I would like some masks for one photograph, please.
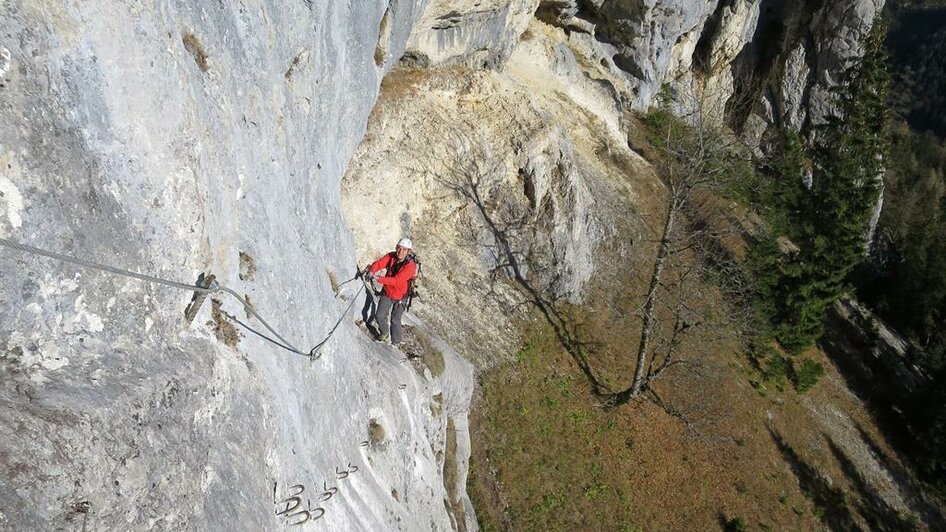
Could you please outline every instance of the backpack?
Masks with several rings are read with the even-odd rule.
[[[411,251],[408,257],[408,260],[413,260],[416,266],[415,274],[408,282],[408,291],[406,297],[405,310],[410,310],[411,305],[414,297],[419,297],[419,292],[417,288],[419,284],[420,278],[422,271],[422,264],[420,259],[415,252]]]
[[[422,268],[421,260],[415,252],[411,251],[403,262],[397,267],[396,261],[389,270],[388,275],[396,275],[398,271],[411,261],[415,262],[416,268],[414,276],[408,280],[408,288],[407,293],[402,301],[404,301],[404,306],[405,310],[409,310],[414,297],[419,297],[419,292],[417,289]]]

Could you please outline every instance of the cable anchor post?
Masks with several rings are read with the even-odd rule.
[[[206,290],[194,291],[193,296],[184,313],[184,323],[185,327],[190,327],[204,301],[209,293],[207,290],[219,291],[219,285],[216,280],[215,275],[211,274],[206,275],[202,272],[198,277],[195,286]]]

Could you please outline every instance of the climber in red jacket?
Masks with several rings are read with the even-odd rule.
[[[417,265],[412,253],[412,243],[409,238],[405,237],[400,239],[394,251],[385,255],[366,268],[365,275],[373,276],[382,287],[383,291],[375,316],[379,329],[380,335],[378,339],[383,342],[391,341],[395,345],[400,344],[402,337],[401,318],[405,309],[404,300],[408,293],[410,281],[417,273]]]

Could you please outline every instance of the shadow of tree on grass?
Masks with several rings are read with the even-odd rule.
[[[829,450],[843,472],[853,492],[848,492],[822,474],[817,467],[807,462],[788,444],[780,433],[771,427],[766,427],[773,441],[799,483],[800,488],[815,506],[820,519],[829,529],[837,531],[866,530],[892,532],[905,532],[919,530],[919,523],[913,515],[901,513],[889,503],[859,469],[846,452],[837,445],[834,440],[825,436]],[[933,531],[939,521],[935,519],[926,523]]]
[[[858,512],[864,519],[870,530],[898,532],[910,532],[918,529],[917,524],[891,506],[867,480],[848,456],[834,441],[828,438],[828,447],[857,494],[856,508]]]
[[[841,531],[862,530],[857,524],[849,507],[843,490],[832,485],[815,467],[808,463],[784,440],[783,436],[771,427],[767,427],[771,437],[781,454],[784,461],[788,464],[797,480],[801,489],[817,508],[822,512],[821,521],[832,530]]]

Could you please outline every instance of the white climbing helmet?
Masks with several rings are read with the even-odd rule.
[[[398,241],[397,246],[404,248],[411,249],[413,248],[412,241],[407,237],[403,237]]]

